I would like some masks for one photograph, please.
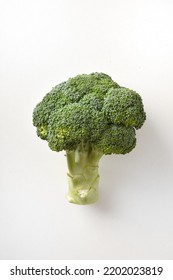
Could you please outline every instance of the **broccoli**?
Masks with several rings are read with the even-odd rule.
[[[146,118],[142,101],[140,95],[133,90],[120,86],[104,73],[80,74],[54,87],[50,92],[46,94],[42,101],[38,103],[33,112],[33,124],[37,129],[37,135],[42,139],[47,141],[51,150],[58,152],[64,150],[67,159],[68,173],[68,183],[69,185],[67,197],[69,202],[83,205],[93,203],[98,200],[98,194],[99,172],[98,174],[99,161],[103,155],[118,154],[125,154],[130,152],[135,148],[136,142],[136,130],[141,128]]]

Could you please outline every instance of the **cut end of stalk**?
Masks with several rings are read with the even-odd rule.
[[[78,190],[75,194],[67,194],[67,196],[66,196],[69,202],[74,204],[83,205],[93,204],[93,203],[97,202],[98,198],[98,192],[95,190],[90,189],[92,190],[90,190],[86,189],[88,190],[80,189],[82,190]]]

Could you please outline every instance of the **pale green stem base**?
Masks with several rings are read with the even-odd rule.
[[[98,186],[99,182],[98,165],[100,159],[102,155],[98,152],[94,151],[90,148],[86,149],[88,150],[82,151],[83,150],[68,151],[66,152],[68,168],[69,172],[67,173],[68,177],[68,186],[69,184],[67,198],[69,202],[82,205],[90,204],[96,202],[98,199]]]

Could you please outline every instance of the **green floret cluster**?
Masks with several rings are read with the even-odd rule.
[[[37,135],[42,139],[47,141],[50,149],[57,152],[65,150],[66,152],[68,167],[68,174],[69,186],[68,201],[79,204],[87,204],[95,202],[98,196],[97,187],[99,178],[98,171],[98,164],[100,159],[103,155],[114,154],[125,154],[130,152],[136,145],[136,130],[141,128],[146,118],[142,101],[140,95],[133,90],[120,86],[107,75],[103,73],[87,74],[79,75],[64,82],[54,87],[42,100],[35,108],[33,114],[33,124],[37,129]]]
[[[121,87],[111,79],[108,75],[101,73],[94,73],[87,75],[79,75],[64,82],[54,87],[43,99],[36,107],[33,114],[33,123],[37,128],[37,133],[40,138],[48,141],[49,146],[53,151],[70,150],[74,150],[82,143],[90,143],[93,149],[97,149],[104,154],[112,154],[110,153],[124,154],[130,152],[135,146],[135,128],[138,129],[142,126],[145,120],[145,114],[141,97],[135,92],[127,88]]]

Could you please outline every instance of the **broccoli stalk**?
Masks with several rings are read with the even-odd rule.
[[[37,135],[42,139],[47,141],[51,150],[58,152],[64,150],[66,154],[68,169],[68,176],[69,188],[67,197],[70,202],[78,204],[87,204],[94,203],[98,197],[98,190],[99,176],[98,172],[99,160],[103,155],[118,154],[125,154],[131,152],[134,148],[136,144],[136,130],[141,128],[146,118],[141,97],[138,93],[127,88],[121,87],[107,75],[102,73],[93,73],[88,75],[84,74],[71,78],[65,82],[58,85],[51,90],[35,108],[33,114],[33,125],[37,127]]]
[[[68,170],[68,179],[69,187],[67,197],[69,201],[78,204],[88,204],[96,202],[98,198],[98,193],[99,175],[98,171],[99,165],[99,160],[103,154],[100,152],[93,149],[89,143],[88,143],[85,148],[80,146],[74,151],[66,151]]]

